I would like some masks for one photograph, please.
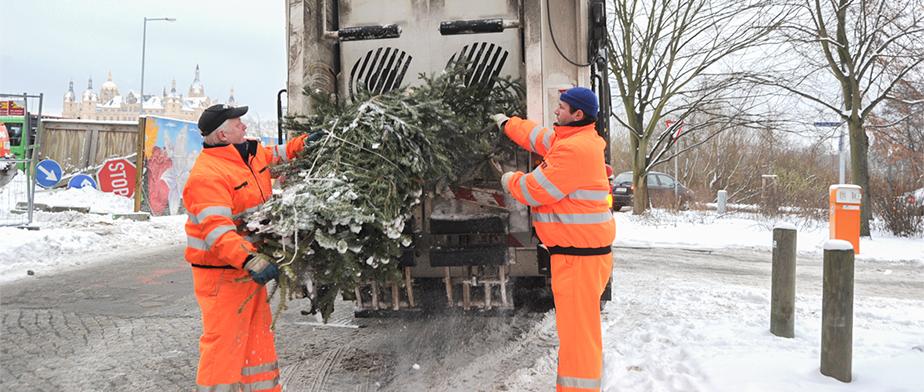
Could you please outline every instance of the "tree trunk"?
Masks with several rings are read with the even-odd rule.
[[[635,151],[635,156],[633,160],[633,184],[634,188],[633,195],[633,215],[639,215],[645,212],[649,207],[649,198],[647,184],[647,157],[646,159],[647,143],[639,140],[638,147]]]
[[[864,129],[864,125],[862,117],[856,116],[852,116],[848,121],[850,138],[850,176],[852,183],[861,187],[863,194],[861,211],[860,236],[870,236],[870,223],[872,215],[872,205],[871,201],[873,193],[869,185],[869,169],[868,160],[869,140]]]

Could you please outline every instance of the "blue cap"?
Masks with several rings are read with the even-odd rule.
[[[589,117],[596,118],[599,108],[598,99],[595,93],[590,89],[583,87],[573,87],[560,95],[560,100],[569,104],[570,107],[575,110],[579,109],[584,112],[585,116]]]

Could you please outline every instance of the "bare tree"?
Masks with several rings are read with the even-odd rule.
[[[886,100],[896,98],[893,93],[896,86],[924,62],[924,0],[798,0],[796,16],[780,30],[785,32],[794,52],[802,55],[803,61],[789,74],[783,73],[774,78],[756,78],[762,82],[774,85],[830,110],[848,125],[851,155],[850,171],[852,183],[862,186],[864,193],[861,220],[861,235],[869,236],[869,224],[872,214],[870,201],[874,192],[870,185],[868,157],[869,143],[865,126],[879,104]],[[837,88],[824,86],[824,78],[834,78]]]
[[[615,0],[613,24],[611,28],[611,48],[608,61],[619,93],[620,113],[613,117],[628,130],[635,192],[633,212],[641,214],[649,208],[646,174],[655,167],[706,142],[721,131],[731,128],[766,127],[765,118],[753,115],[760,105],[753,100],[758,92],[745,84],[740,71],[734,69],[746,50],[769,42],[771,32],[782,23],[787,11],[768,0],[723,1],[707,0]],[[675,148],[677,140],[693,132],[710,133],[695,143],[686,143],[683,149]],[[732,116],[709,115],[706,123],[685,122],[695,112],[712,113],[727,112],[731,108]],[[666,118],[672,120],[671,126],[660,126]]]
[[[924,104],[913,105],[908,102],[924,102],[924,72],[920,72],[921,75],[915,75],[911,78],[897,83],[893,93],[903,99],[885,101],[881,108],[871,115],[866,124],[868,132],[875,140],[870,149],[871,161],[870,167],[872,184],[884,184],[883,196],[887,197],[924,186]]]

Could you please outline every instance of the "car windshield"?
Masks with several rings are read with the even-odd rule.
[[[615,177],[613,183],[617,184],[625,182],[631,182],[632,180],[632,172],[624,172],[622,173],[621,173]]]
[[[22,125],[14,123],[4,123],[8,131],[8,137],[10,138],[10,142],[11,146],[19,146],[22,136]]]

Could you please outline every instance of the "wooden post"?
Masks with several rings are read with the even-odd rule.
[[[790,224],[782,224],[776,226],[773,230],[771,305],[771,318],[770,329],[771,333],[777,336],[789,338],[794,338],[794,318],[795,280],[797,232],[795,227]]]
[[[371,296],[372,306],[374,310],[380,310],[380,306],[378,296],[379,289],[378,282],[374,280],[372,282],[372,292]]]
[[[364,306],[361,294],[361,291],[359,287],[356,287],[355,289],[356,303],[359,309],[363,309]]]
[[[444,280],[447,297],[447,307],[452,307],[454,306],[452,282],[451,276],[451,272],[450,267],[444,267],[445,275]]]
[[[844,382],[851,382],[852,376],[852,334],[853,312],[854,276],[854,253],[852,243],[842,240],[830,240],[825,244],[824,253],[823,281],[822,337],[820,373]]]
[[[392,309],[396,311],[400,309],[400,298],[399,291],[397,283],[392,282],[391,286],[392,292]]]
[[[416,306],[415,303],[413,289],[413,283],[411,275],[411,267],[404,267],[404,274],[409,307],[413,308]]]
[[[139,118],[137,143],[136,146],[136,174],[134,200],[134,212],[138,212],[141,211],[143,195],[143,181],[145,153],[146,123],[147,117],[141,116]],[[141,97],[142,103],[143,106],[143,97]]]
[[[506,274],[506,266],[498,266],[499,270],[500,290],[501,302],[503,307],[507,308],[509,305],[506,288],[507,279]]]

